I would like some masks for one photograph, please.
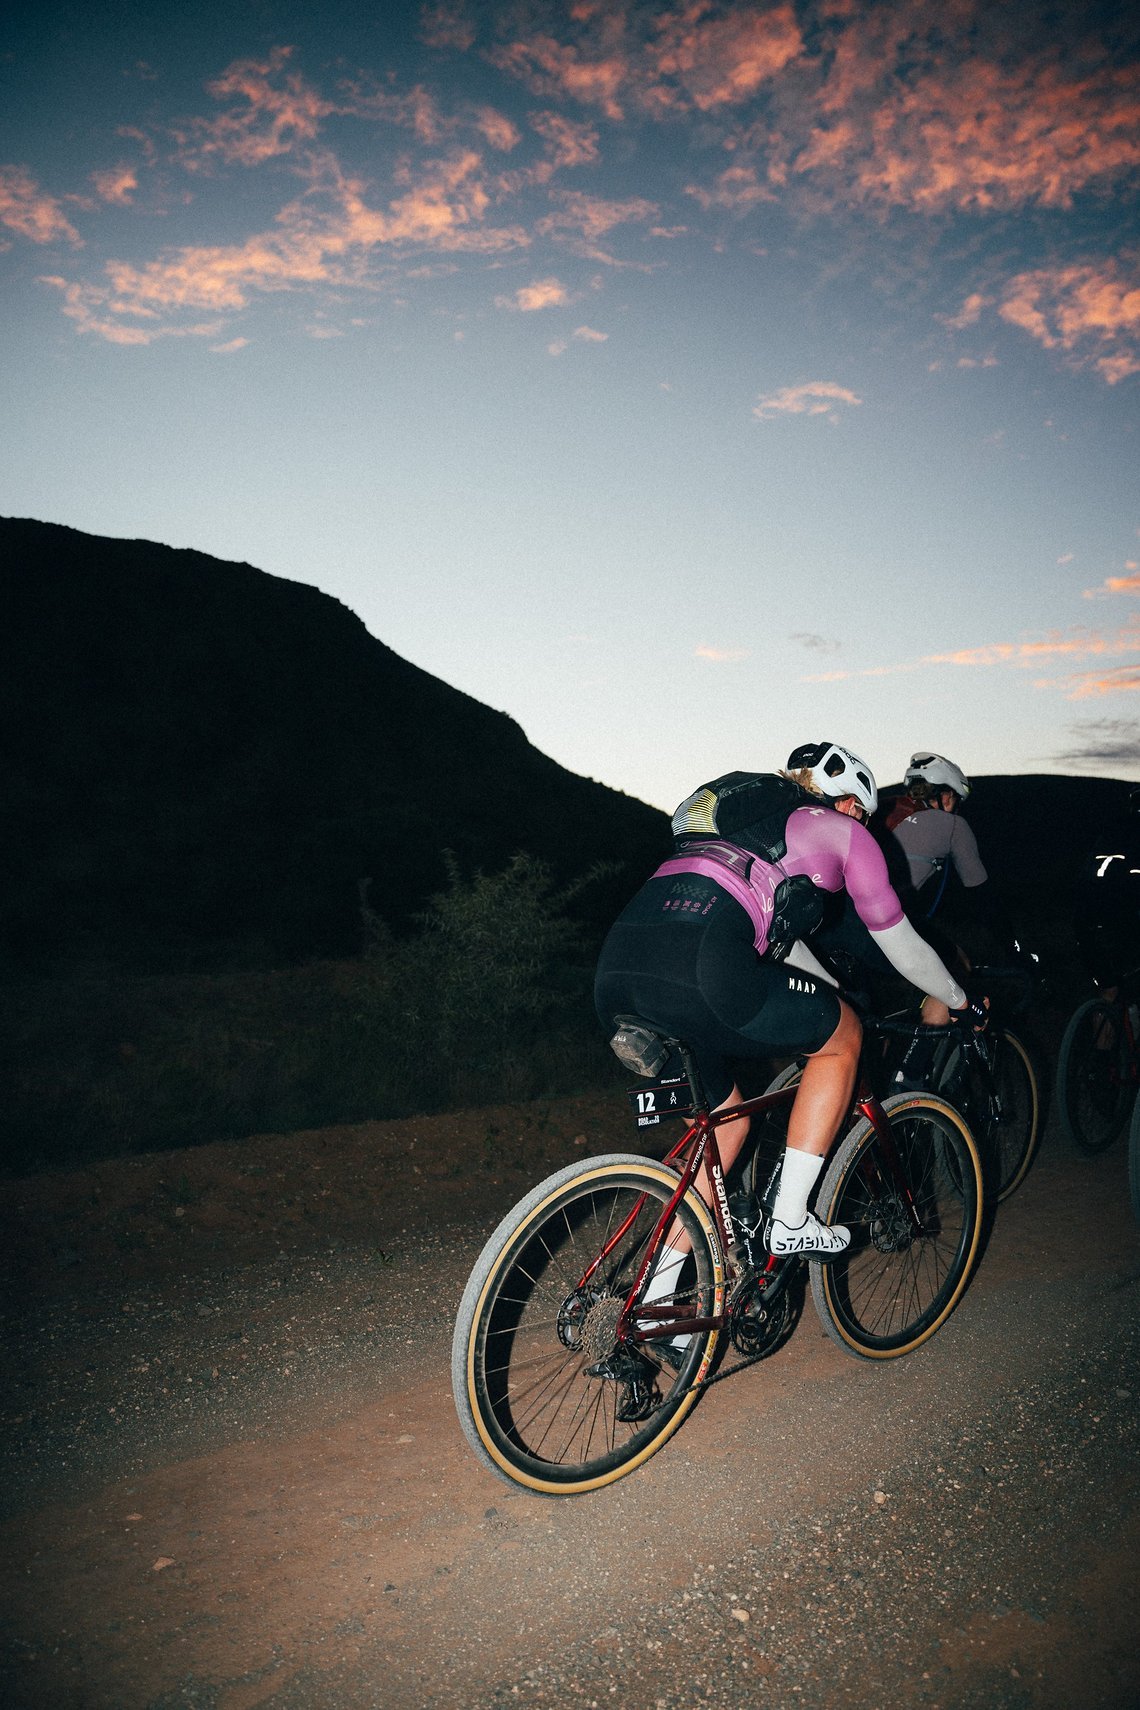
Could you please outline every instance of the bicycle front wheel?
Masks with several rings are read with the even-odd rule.
[[[1121,1004],[1093,997],[1076,1009],[1065,1031],[1058,1056],[1057,1093],[1062,1123],[1072,1145],[1085,1154],[1102,1152],[1122,1131],[1136,1092],[1131,1077],[1131,1054],[1125,1027],[1125,1013]]]
[[[845,1138],[825,1174],[815,1208],[822,1221],[847,1225],[852,1233],[849,1251],[833,1262],[810,1265],[812,1298],[825,1329],[840,1346],[859,1358],[894,1359],[924,1344],[946,1321],[964,1294],[979,1246],[983,1208],[982,1168],[973,1137],[959,1113],[943,1100],[929,1094],[900,1094],[883,1103],[892,1141],[888,1148],[870,1121],[862,1118]]]
[[[1036,1152],[1040,1137],[1041,1116],[1038,1080],[1030,1054],[1020,1040],[1006,1029],[993,1033],[988,1040],[992,1086],[979,1086],[979,1132],[984,1132],[986,1160],[992,1171],[992,1184],[998,1203],[1007,1199],[1024,1181]]]
[[[718,1337],[716,1329],[670,1339],[669,1356],[654,1351],[665,1343],[641,1342],[633,1362],[647,1381],[648,1413],[623,1422],[629,1388],[623,1383],[618,1324],[645,1253],[679,1179],[672,1168],[634,1155],[610,1155],[575,1163],[544,1181],[509,1213],[489,1239],[473,1271],[459,1307],[452,1352],[453,1392],[461,1426],[478,1457],[500,1477],[546,1495],[575,1494],[605,1486],[644,1463],[674,1433],[698,1397],[698,1385],[711,1366]],[[724,1261],[712,1216],[700,1195],[690,1187],[663,1235],[670,1246],[687,1252],[667,1296],[656,1296],[655,1305],[672,1304],[687,1318],[718,1316],[724,1303]]]

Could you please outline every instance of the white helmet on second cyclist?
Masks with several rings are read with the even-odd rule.
[[[869,816],[874,813],[878,800],[875,779],[868,764],[854,753],[835,743],[802,744],[789,755],[786,769],[792,772],[803,769],[811,770],[814,787],[831,800],[853,797]]]
[[[904,782],[907,786],[921,779],[934,788],[951,788],[963,801],[970,793],[970,782],[958,766],[943,756],[924,750],[919,750],[913,754],[907,768]]]

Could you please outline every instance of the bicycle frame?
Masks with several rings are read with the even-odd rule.
[[[724,1328],[728,1321],[728,1311],[699,1317],[685,1316],[685,1309],[674,1304],[638,1302],[640,1294],[664,1244],[664,1234],[685,1194],[697,1180],[703,1164],[708,1193],[702,1196],[710,1209],[731,1279],[735,1272],[731,1251],[736,1239],[716,1136],[717,1128],[740,1118],[764,1114],[795,1100],[798,1084],[756,1096],[729,1107],[710,1111],[698,1094],[698,1084],[691,1061],[685,1063],[694,1095],[694,1112],[686,1132],[666,1156],[664,1162],[672,1166],[684,1159],[676,1189],[659,1217],[649,1240],[617,1326],[619,1338],[639,1343]],[[905,1204],[916,1233],[923,1231],[921,1217],[898,1161],[891,1129],[879,1100],[863,1076],[857,1091],[849,1121],[865,1118],[875,1130],[892,1183]],[[645,1199],[642,1195],[583,1275],[578,1287],[585,1287],[640,1214]],[[799,1262],[798,1256],[769,1255],[756,1280],[770,1289],[785,1269]],[[870,1157],[863,1162],[877,1188],[883,1185],[877,1160]]]

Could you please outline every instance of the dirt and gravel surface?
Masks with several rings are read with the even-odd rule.
[[[1140,1462],[1138,1451],[1140,1236],[1129,1212],[1123,1145],[1092,1161],[1073,1157],[1053,1125],[1026,1185],[1001,1211],[972,1289],[950,1324],[916,1356],[879,1367],[852,1360],[825,1337],[809,1303],[790,1341],[770,1359],[711,1389],[677,1436],[640,1472],[590,1496],[549,1501],[512,1489],[476,1464],[455,1423],[447,1372],[453,1312],[476,1252],[502,1212],[537,1179],[572,1158],[636,1145],[619,1095],[291,1135],[122,1161],[6,1184],[3,1255],[7,1302],[0,1545],[4,1648],[0,1700],[18,1710],[341,1710],[520,1705],[686,1710],[691,1706],[973,1710],[1133,1710],[1140,1705]]]

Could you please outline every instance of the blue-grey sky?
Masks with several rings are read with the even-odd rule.
[[[969,772],[1071,771],[1140,778],[1140,231],[1140,40],[1131,8],[948,0],[757,5],[708,0],[299,7],[284,0],[99,8],[49,1],[23,10],[0,43],[1,512],[196,549],[320,586],[405,657],[519,720],[533,743],[567,766],[667,808],[716,772],[780,764],[793,744],[824,736],[855,746],[885,779],[898,776],[914,746],[944,750]]]

